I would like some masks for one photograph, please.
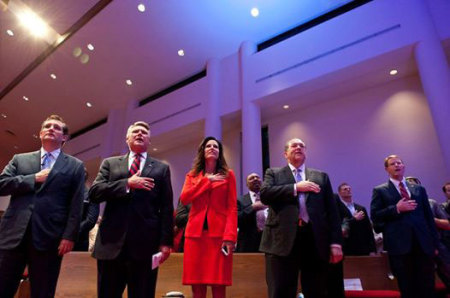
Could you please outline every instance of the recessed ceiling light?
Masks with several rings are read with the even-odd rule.
[[[399,73],[398,72],[396,69],[392,69],[389,73],[391,73],[389,74],[393,76]]]
[[[14,32],[12,30],[8,29],[7,31],[6,29],[6,33],[10,36],[14,36]]]
[[[14,149],[18,149],[19,147],[16,145],[14,145]]]
[[[92,104],[89,102],[88,103],[87,101],[86,106],[90,108],[92,107]]]
[[[2,118],[7,118],[7,115],[3,113],[1,114]]]
[[[31,135],[33,136],[33,138],[37,139],[39,137],[35,134]]]
[[[127,85],[131,86],[133,83],[130,79],[127,79],[126,82]]]
[[[137,6],[137,7],[140,12],[145,12],[146,8],[144,4],[143,5],[142,3]]]
[[[153,148],[153,151],[158,151],[158,149],[157,148]]]
[[[94,49],[94,46],[93,45],[89,43],[87,46],[87,48],[91,51],[95,50]]]
[[[185,53],[183,49],[179,49],[178,51],[178,55],[181,57],[182,57],[186,54]]]
[[[51,75],[50,73],[50,77],[53,79],[56,79],[56,75],[53,73]]]
[[[289,109],[289,105],[283,105],[283,109]]]
[[[27,96],[23,96],[23,98],[25,101],[29,101],[29,98]]]
[[[250,12],[252,16],[256,18],[257,17],[259,16],[259,9],[255,7],[253,8],[252,8]]]

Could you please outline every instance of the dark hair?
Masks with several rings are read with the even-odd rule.
[[[215,172],[220,174],[227,175],[228,173],[228,166],[224,157],[223,152],[223,147],[221,142],[214,137],[210,136],[204,139],[200,144],[197,151],[197,155],[194,160],[192,167],[192,172],[197,175],[205,170],[205,148],[208,141],[213,140],[217,142],[219,147],[219,155],[217,160]]]
[[[66,124],[61,116],[54,114],[53,114],[49,116],[42,122],[41,127],[41,131],[44,126],[45,122],[49,121],[50,120],[56,120],[62,123],[63,125],[62,130],[63,128],[63,135],[68,135],[69,132],[67,124]]]
[[[350,186],[348,183],[344,182],[342,183],[338,186],[338,191],[340,191],[343,186],[346,186],[344,185]]]
[[[445,194],[446,190],[447,189],[445,189],[447,185],[450,185],[450,182],[448,182],[444,184],[442,188],[442,189]]]

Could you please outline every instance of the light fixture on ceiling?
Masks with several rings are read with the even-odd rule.
[[[283,109],[288,109],[291,107],[288,105],[283,105]]]
[[[7,118],[7,115],[3,113],[1,115],[2,118]]]
[[[12,36],[10,37],[14,36],[14,32],[12,30],[8,29],[7,31],[6,29],[6,33],[10,36]]]
[[[250,12],[252,16],[256,18],[257,17],[259,16],[259,9],[255,7],[253,8],[252,8]]]
[[[183,49],[179,49],[178,52],[177,52],[180,57],[182,57],[186,54],[185,53]]]
[[[31,135],[33,136],[33,138],[37,139],[39,137],[35,134]]]
[[[145,12],[146,8],[144,4],[140,3],[137,7],[140,12]]]
[[[56,79],[57,78],[55,74],[53,73],[51,73],[50,76],[52,79]]]
[[[94,49],[94,47],[90,42],[87,46],[87,48],[91,51],[95,50]]]
[[[393,76],[398,74],[398,70],[394,69],[393,69],[388,73]]]
[[[31,34],[38,37],[43,37],[47,34],[48,30],[48,26],[39,16],[29,9],[25,10],[18,14],[19,19],[24,27],[28,29]]]
[[[127,85],[130,86],[134,83],[129,79],[127,79],[126,82]]]
[[[25,101],[29,101],[29,98],[27,96],[23,96],[23,98]]]
[[[159,150],[157,148],[153,148],[153,152],[154,150],[155,152]]]
[[[88,63],[90,58],[88,54],[82,54],[80,58],[80,62],[83,64],[87,64]]]
[[[88,103],[87,101],[86,106],[90,108],[92,107],[92,104],[89,102]]]
[[[13,149],[17,149],[20,148],[16,145],[12,146],[15,148]]]
[[[76,47],[76,49],[75,47],[72,53],[74,57],[79,57],[82,53],[82,49],[80,47]]]

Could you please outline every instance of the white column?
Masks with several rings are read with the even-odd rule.
[[[240,76],[239,85],[239,91],[241,99],[242,132],[242,173],[241,180],[244,187],[246,184],[246,178],[249,174],[254,172],[263,177],[262,168],[261,117],[260,109],[259,105],[252,101],[249,95],[249,86],[254,83],[251,80],[249,68],[250,67],[249,60],[256,51],[256,44],[249,42],[243,42],[239,50],[239,70]]]
[[[206,104],[205,127],[205,136],[212,136],[220,140],[222,139],[222,126],[220,116],[220,97],[219,93],[220,81],[220,64],[218,59],[213,58],[207,61],[207,67],[208,95]]]
[[[417,18],[416,22],[421,27],[418,31],[420,40],[417,44],[414,51],[421,81],[430,109],[446,167],[447,178],[450,178],[450,74],[449,67],[441,42],[434,25],[427,3],[423,0],[415,0],[410,4],[414,5],[414,11]]]

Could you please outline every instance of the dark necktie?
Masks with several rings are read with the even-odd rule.
[[[129,170],[129,177],[133,176],[134,175],[139,171],[140,167],[141,157],[143,155],[139,154],[135,154],[133,162]]]
[[[400,193],[402,198],[407,198],[405,199],[409,200],[411,199],[407,191],[403,182],[401,182],[399,183],[399,187]]]

